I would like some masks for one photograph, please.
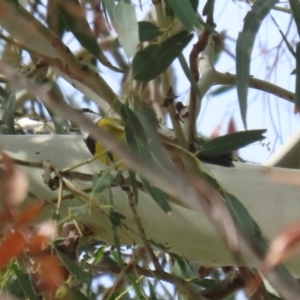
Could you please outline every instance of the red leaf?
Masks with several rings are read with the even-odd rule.
[[[229,134],[234,133],[237,131],[236,125],[233,116],[230,120],[229,124],[228,125],[227,133]]]
[[[222,126],[220,123],[213,131],[210,137],[212,139],[220,136],[220,134]]]
[[[43,282],[45,286],[48,286],[49,290],[50,291],[54,289],[58,289],[64,282],[66,280],[65,271],[58,258],[53,256],[47,255],[41,255],[37,257],[36,256],[35,260],[40,266],[40,278],[42,282]]]
[[[293,223],[288,226],[282,231],[277,235],[271,244],[269,252],[261,269],[263,273],[267,272],[271,268],[281,263],[294,256],[300,252],[300,221],[298,221]]]
[[[16,227],[21,227],[27,225],[28,225],[36,219],[41,213],[45,205],[45,204],[41,202],[37,202],[32,204],[22,212],[14,216],[15,224]]]
[[[5,237],[4,238],[0,247],[0,269],[3,269],[8,263],[11,259],[20,255],[23,251],[26,245],[26,239],[23,234],[19,231],[15,231],[15,232],[10,233]]]

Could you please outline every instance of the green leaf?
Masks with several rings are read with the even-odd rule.
[[[69,126],[68,121],[63,119],[59,116],[55,114],[45,106],[45,107],[51,118],[54,125],[56,134],[65,134],[69,133]],[[51,81],[47,78],[44,78],[40,81],[44,84],[52,85],[51,86],[51,91],[52,95],[55,99],[59,99],[64,102],[64,96],[59,86],[56,82]]]
[[[140,156],[145,159],[149,162],[153,161],[153,157],[148,144],[148,139],[141,123],[135,112],[130,109],[127,105],[122,105],[120,112],[122,117],[124,121],[125,133],[126,141],[130,148],[134,151]],[[170,205],[164,192],[157,188],[152,186],[145,178],[140,178],[145,188],[151,196],[164,211],[167,212],[171,211]]]
[[[85,281],[90,282],[91,278],[91,274],[90,274],[83,270],[83,268],[75,261],[71,259],[65,255],[60,251],[56,249],[56,252],[64,264],[71,274],[79,280],[81,281]]]
[[[114,23],[114,9],[115,5],[114,1],[110,0],[102,0],[103,5],[105,14],[108,12],[110,18],[112,23]]]
[[[253,5],[251,11],[248,12],[244,20],[244,24],[243,31],[239,33],[239,34],[236,46],[236,74],[237,72],[236,80],[237,90],[241,115],[243,123],[247,130],[247,99],[248,89],[250,78],[250,60],[253,47],[256,35],[263,20],[270,10],[277,2],[277,0],[257,0]]]
[[[12,269],[13,271],[16,276],[18,281],[19,281],[19,285],[23,290],[25,294],[28,298],[29,299],[35,300],[39,300],[41,298],[39,298],[34,290],[31,279],[30,278],[28,274],[26,274],[14,265],[13,264]]]
[[[164,192],[158,188],[153,186],[145,179],[141,177],[141,180],[145,188],[150,195],[161,208],[167,213],[171,212],[171,207]]]
[[[109,218],[111,222],[114,225],[112,226],[118,227],[122,225],[122,221],[127,218],[125,216],[119,213],[114,211],[110,211],[109,214]]]
[[[186,280],[190,283],[192,283],[207,289],[210,289],[219,290],[217,289],[222,287],[218,286],[218,282],[216,280],[210,279],[190,278],[192,279],[188,279]]]
[[[201,24],[191,3],[189,0],[168,0],[168,3],[173,10],[176,16],[182,23],[186,29],[190,31],[195,27],[200,28]]]
[[[65,24],[65,28],[71,31],[82,46],[90,53],[94,56],[104,65],[115,71],[120,72],[121,70],[113,66],[108,60],[100,48],[88,23],[85,17],[85,13],[80,4],[78,0],[65,0],[59,2],[59,9]]]
[[[11,89],[7,94],[3,101],[2,105],[1,107],[3,111],[3,115],[2,120],[3,124],[1,126],[1,133],[4,134],[15,134],[14,122],[15,106],[16,99],[15,90]]]
[[[221,86],[217,88],[216,88],[210,92],[210,95],[215,96],[217,96],[227,92],[233,89],[234,88],[236,87],[232,86]]]
[[[248,234],[252,237],[262,237],[262,234],[260,229],[258,225],[251,216],[248,211],[244,206],[234,195],[230,194],[226,194],[222,197],[224,197],[226,205],[236,225],[240,227],[241,230]]]
[[[47,17],[46,19],[49,29],[56,33],[60,38],[62,37],[65,29],[63,16],[62,15],[59,9],[59,1],[61,0],[48,0],[47,3]]]
[[[143,42],[152,40],[163,34],[163,31],[157,26],[151,22],[145,21],[140,21],[139,23],[138,21],[139,33],[139,39],[141,43]]]
[[[90,298],[86,296],[80,291],[74,288],[72,288],[71,287],[70,292],[72,295],[72,300],[89,300]]]
[[[92,192],[95,193],[99,193],[106,189],[110,187],[114,180],[114,176],[111,174],[109,170],[107,171],[103,172],[100,177],[100,179],[98,175],[95,175],[93,179]]]
[[[97,264],[101,261],[106,250],[106,246],[102,246],[98,248],[94,254],[93,258],[94,258],[93,264]]]
[[[147,143],[147,139],[145,133],[141,124],[138,118],[134,112],[127,106],[129,105],[122,105],[121,108],[120,112],[124,122],[125,135],[127,143],[131,149],[137,153],[139,155],[147,160],[152,160],[152,156],[148,146]]]
[[[147,82],[153,79],[162,73],[170,66],[174,59],[178,57],[182,51],[192,39],[193,35],[186,31],[182,31],[164,41],[160,44],[153,44],[138,52],[135,56],[132,63],[133,75],[134,79],[142,81]]]
[[[157,300],[156,293],[156,291],[152,284],[149,280],[147,280],[148,284],[148,286],[150,294],[150,299],[153,300]]]
[[[139,30],[138,25],[135,8],[133,5],[122,0],[120,0],[117,5],[114,6],[114,25],[115,29],[118,34],[118,39],[124,50],[128,58],[134,56],[137,50],[137,47],[139,43]]]
[[[296,86],[295,101],[295,105],[298,111],[300,111],[300,42],[298,42],[296,48]]]
[[[202,95],[198,85],[192,73],[190,68],[189,67],[183,54],[181,52],[180,55],[178,57],[179,61],[184,72],[188,80],[189,80],[194,91],[198,97],[202,97]]]
[[[214,9],[215,0],[207,0],[207,1],[203,9],[203,11],[202,15],[204,16],[213,15]]]
[[[264,139],[265,137],[263,134],[267,131],[263,129],[264,130],[253,130],[237,132],[218,137],[209,141],[204,144],[200,151],[201,154],[220,155],[231,152],[238,149],[246,146],[250,144]]]
[[[299,37],[300,35],[300,4],[298,0],[289,0],[290,5],[295,21],[297,27],[298,35]]]

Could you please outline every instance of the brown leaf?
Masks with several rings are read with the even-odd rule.
[[[44,287],[49,290],[45,290],[44,292],[49,292],[53,290],[57,290],[64,282],[66,280],[65,275],[65,271],[58,258],[53,256],[47,255],[41,255],[37,257],[35,257],[35,261],[40,267],[40,279],[43,283]]]
[[[20,213],[14,215],[15,226],[18,228],[19,227],[25,226],[28,225],[36,219],[41,213],[45,205],[43,202],[36,202],[30,205],[30,206]]]
[[[283,262],[299,253],[300,253],[300,221],[298,221],[293,223],[288,226],[278,234],[271,244],[269,252],[261,269],[264,274],[271,268]]]
[[[0,150],[2,158],[2,162],[4,166],[5,170],[5,174],[0,186],[3,199],[10,208],[15,206],[19,204],[24,201],[25,197],[27,196],[28,188],[28,180],[26,174],[21,170],[15,167],[12,159],[4,152]]]
[[[237,131],[236,125],[233,116],[230,120],[229,124],[228,125],[227,133],[229,134],[234,133]]]
[[[17,257],[22,253],[26,245],[26,239],[24,235],[24,234],[19,231],[14,231],[16,232],[12,232],[5,236],[0,247],[0,269],[3,269],[8,263],[12,258]]]
[[[210,138],[212,139],[220,136],[220,134],[222,126],[220,123],[214,130],[211,135]]]

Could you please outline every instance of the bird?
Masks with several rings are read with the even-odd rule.
[[[123,126],[123,121],[118,118],[109,117],[105,117],[95,112],[88,108],[84,108],[80,111],[87,117],[100,127],[106,130],[113,135],[119,140],[125,140],[125,136]],[[95,139],[87,132],[79,128],[88,149],[93,156],[98,156],[98,158],[103,164],[110,165],[115,164],[119,160],[117,156],[110,151],[106,149],[103,145],[95,141]],[[115,166],[118,168],[123,168],[123,165],[119,163]]]
[[[125,136],[123,123],[122,119],[111,117],[106,117],[99,114],[95,112],[88,108],[84,108],[80,111],[86,116],[96,124],[102,128],[106,130],[113,135],[119,140],[125,140]],[[124,165],[118,162],[119,158],[112,152],[108,150],[101,144],[95,141],[95,139],[87,132],[81,129],[80,129],[85,143],[88,149],[93,156],[98,156],[98,159],[103,163],[107,165],[111,165],[115,164],[117,169],[123,169]],[[208,153],[204,153],[206,154],[200,152],[196,156],[201,162],[209,164],[218,165],[224,167],[234,167],[233,161],[233,157],[232,153],[227,153],[219,155],[211,155]]]

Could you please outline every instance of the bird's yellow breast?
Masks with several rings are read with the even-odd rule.
[[[100,119],[97,123],[98,126],[112,134],[115,138],[122,141],[125,137],[124,130],[122,127],[122,120],[114,118],[107,118],[103,117],[105,118]],[[104,163],[110,165],[118,162],[119,158],[114,154],[111,152],[101,144],[97,142],[95,146],[95,151],[94,155],[96,156],[102,153],[104,153],[103,154],[99,156],[99,160]],[[122,164],[117,164],[118,169],[119,168],[123,168]]]

